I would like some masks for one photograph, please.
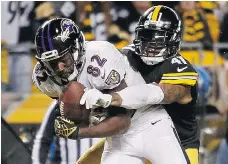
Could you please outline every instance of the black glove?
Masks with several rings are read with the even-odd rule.
[[[74,139],[78,139],[78,137],[79,127],[75,125],[76,124],[72,121],[61,116],[57,116],[59,117],[56,117],[55,122],[55,130],[56,136],[64,138]]]

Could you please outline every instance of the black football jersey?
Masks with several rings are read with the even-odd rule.
[[[140,72],[147,84],[155,82],[160,83],[183,85],[187,85],[191,86],[191,91],[192,101],[187,104],[180,104],[176,102],[169,104],[163,105],[168,113],[171,117],[174,123],[179,136],[181,141],[184,146],[190,143],[193,143],[199,140],[197,120],[196,121],[197,99],[197,89],[196,85],[198,76],[197,72],[194,69],[191,64],[180,55],[178,54],[175,56],[169,58],[158,64],[151,66],[145,64],[137,54],[135,54],[134,47],[135,46],[131,45],[119,50],[126,55],[133,69]]]

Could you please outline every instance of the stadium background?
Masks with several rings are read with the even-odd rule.
[[[32,85],[31,76],[33,67],[36,62],[34,58],[35,53],[34,40],[35,33],[40,24],[46,20],[55,17],[67,17],[72,19],[79,25],[85,36],[86,40],[105,40],[109,41],[119,48],[132,43],[134,36],[134,29],[141,13],[153,5],[166,5],[176,10],[180,16],[183,22],[183,40],[180,53],[188,60],[198,68],[203,68],[210,75],[211,83],[207,84],[206,88],[201,90],[200,98],[199,113],[198,117],[201,130],[200,164],[215,163],[220,142],[224,135],[226,114],[228,110],[228,26],[228,3],[224,1],[209,2],[205,1],[187,2],[168,2],[164,1],[160,2],[149,1],[127,2],[113,2],[109,1],[97,2],[76,2],[70,1],[64,2],[58,1],[46,1],[40,2],[20,1],[16,2],[10,1],[1,2],[1,112],[2,116],[10,125],[30,150],[32,150],[34,137],[52,100],[38,90]],[[94,139],[83,139],[77,148],[77,159],[90,146],[98,140]],[[53,160],[49,151],[49,161]]]

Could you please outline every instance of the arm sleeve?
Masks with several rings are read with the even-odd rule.
[[[57,101],[53,101],[53,102],[48,109],[40,127],[38,131],[34,140],[34,142],[32,152],[32,163],[35,164],[41,164],[45,163],[47,158],[49,149],[52,141],[55,135],[54,128],[55,113],[55,109],[58,108],[58,104]]]
[[[103,42],[100,45],[99,55],[95,55],[91,57],[90,61],[91,61],[89,66],[87,70],[90,69],[94,71],[94,72],[88,74],[88,78],[91,85],[95,88],[99,90],[110,89],[112,89],[120,85],[121,81],[124,79],[125,73],[125,59],[119,50],[115,48],[115,46],[108,42]]]
[[[122,107],[128,109],[139,109],[146,106],[147,105],[159,104],[163,99],[164,98],[164,94],[161,88],[158,86],[151,84],[142,84],[138,85],[130,86],[118,92],[117,92],[120,96],[122,100],[121,108]],[[131,95],[133,96],[130,96]]]

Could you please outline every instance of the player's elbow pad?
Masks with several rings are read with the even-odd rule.
[[[143,107],[147,105],[158,104],[164,99],[164,94],[162,89],[158,86],[151,84],[140,84],[142,85],[131,86],[124,89],[118,92],[117,92],[120,96],[122,98],[122,102],[121,107],[123,107],[129,109],[137,109]]]

